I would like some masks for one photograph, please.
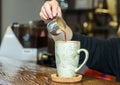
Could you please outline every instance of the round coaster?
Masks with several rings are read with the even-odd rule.
[[[75,75],[77,76],[70,78],[58,77],[57,74],[52,74],[51,77],[53,81],[58,82],[76,82],[81,81],[82,77],[82,75],[78,74]]]

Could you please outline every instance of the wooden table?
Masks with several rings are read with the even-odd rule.
[[[54,68],[47,67],[39,65],[37,65],[33,63],[20,61],[3,57],[0,56],[0,85],[120,85],[120,83],[118,83],[114,81],[109,81],[101,79],[94,78],[92,77],[84,76],[82,80],[82,81],[75,83],[58,83],[51,80],[51,74],[55,73],[56,71],[56,69]]]

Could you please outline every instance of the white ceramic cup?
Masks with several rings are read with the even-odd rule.
[[[79,48],[81,47],[80,45],[80,41],[55,41],[55,54],[56,64],[58,77],[63,77],[68,78],[75,77],[77,71],[81,69],[81,66],[82,68],[84,64],[85,65],[88,59],[89,55],[88,51],[85,49]],[[79,67],[78,68],[79,63],[80,53],[81,52],[83,51],[85,54],[85,58],[82,64],[81,63]]]

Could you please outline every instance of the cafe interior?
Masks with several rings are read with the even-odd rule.
[[[55,53],[54,44],[55,44],[48,31],[47,30],[46,23],[40,19],[39,13],[42,5],[44,4],[45,0],[0,0],[0,5],[1,3],[0,10],[0,28],[1,26],[0,33],[0,39],[1,43],[0,56],[27,62],[34,63],[40,66],[42,65],[43,66],[52,68],[56,68],[55,57]],[[120,37],[120,25],[119,27],[120,19],[120,9],[119,11],[120,0],[58,0],[60,6],[62,10],[64,20],[65,20],[67,24],[71,27],[74,32],[99,39],[107,39],[115,37]],[[84,68],[79,72],[85,75],[93,77],[111,81],[114,79],[113,76],[102,73],[88,68],[85,65]],[[103,75],[105,76],[103,79]],[[34,84],[32,85],[36,85],[38,84]],[[41,84],[39,85],[43,85],[45,84]],[[44,85],[48,85],[50,84],[46,84]],[[85,84],[88,85],[90,84]]]

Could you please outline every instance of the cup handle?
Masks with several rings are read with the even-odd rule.
[[[88,51],[85,49],[79,49],[78,52],[79,55],[81,51],[82,53],[82,50],[85,54],[85,58],[82,64],[76,69],[75,68],[75,72],[76,72],[82,68],[83,66],[84,65],[85,65],[88,59],[89,55]]]

